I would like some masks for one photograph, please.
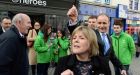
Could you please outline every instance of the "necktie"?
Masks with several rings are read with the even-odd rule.
[[[106,34],[104,33],[102,33],[102,40],[104,43],[104,53],[105,55],[108,50],[109,48],[109,45],[107,41]]]

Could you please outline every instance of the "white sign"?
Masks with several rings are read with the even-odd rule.
[[[46,6],[47,4],[48,3],[44,0],[12,0],[12,2],[16,3],[29,4],[27,5],[31,4],[29,5],[33,4],[33,5]]]
[[[126,5],[122,5],[120,4],[118,5],[119,11],[118,9],[119,15],[118,13],[119,17],[120,18],[127,18],[127,11],[128,13],[127,9],[128,10]]]

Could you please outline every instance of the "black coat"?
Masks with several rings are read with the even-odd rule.
[[[1,25],[0,26],[0,36],[3,32]]]
[[[110,47],[107,53],[104,55],[104,46],[103,42],[101,38],[101,36],[98,30],[94,30],[97,36],[99,48],[99,53],[100,51],[99,55],[103,57],[107,57],[106,58],[108,61],[108,63],[110,59],[113,64],[114,65],[120,68],[121,69],[126,69],[124,67],[116,56],[113,49],[112,41],[111,37],[107,34],[107,37],[109,41]],[[109,64],[108,65],[109,67]],[[110,70],[110,72],[111,72],[111,71]]]
[[[11,26],[11,28],[0,36],[0,75],[28,75],[28,67],[29,67],[28,63],[27,50],[27,46],[26,39],[20,36],[19,32],[15,26],[13,26],[15,25]]]
[[[78,73],[75,67],[76,65],[75,64],[78,60],[77,61],[76,55],[68,55],[70,56],[66,56],[61,58],[60,59],[58,63],[58,66],[56,67],[55,74],[53,75],[61,75],[62,72],[68,69],[71,69],[69,70],[73,71],[74,75],[79,75],[76,73]],[[91,75],[98,75],[102,74],[107,75],[112,75],[108,72],[110,71],[106,68],[108,67],[106,64],[106,59],[103,59],[105,58],[98,56],[94,56],[96,57],[92,57],[92,60],[91,58],[93,69],[92,67]]]

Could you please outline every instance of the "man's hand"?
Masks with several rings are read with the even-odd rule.
[[[76,6],[74,5],[73,4],[72,9],[71,7],[67,13],[68,17],[70,18],[72,22],[75,22],[76,21],[78,16],[78,12]]]
[[[66,70],[65,71],[60,74],[62,75],[74,75],[72,71],[68,69]]]
[[[121,70],[121,75],[127,75],[126,70]]]

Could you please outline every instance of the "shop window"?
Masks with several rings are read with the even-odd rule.
[[[127,30],[126,30],[129,35],[131,35],[135,43],[137,42],[137,41],[138,33],[137,35],[139,28],[139,26],[137,25],[134,26],[133,24],[128,24]]]
[[[96,0],[94,1],[100,3],[102,1],[100,0]]]
[[[2,17],[7,16],[8,16],[8,12],[0,11],[0,22],[2,18]]]
[[[56,28],[62,29],[66,28],[66,23],[67,25],[68,20],[67,16],[53,15],[45,15],[45,20],[46,18],[45,22],[51,25],[53,29],[58,29]]]
[[[105,4],[110,4],[110,0],[105,0]]]
[[[139,0],[135,0],[134,6],[134,10],[138,10],[138,6]]]
[[[130,1],[129,8],[132,9],[133,4],[133,0],[128,0]]]

